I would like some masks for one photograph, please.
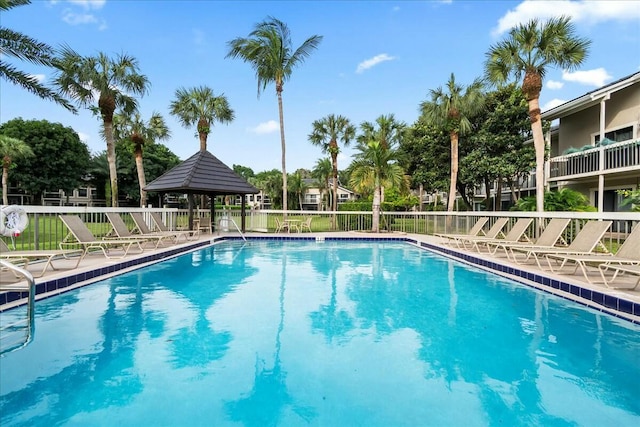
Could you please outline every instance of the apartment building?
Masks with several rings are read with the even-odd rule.
[[[542,113],[543,120],[557,121],[557,125],[547,136],[547,141],[550,147],[550,158],[547,168],[547,181],[550,187],[568,187],[579,191],[588,196],[601,213],[628,210],[628,208],[620,206],[621,199],[616,190],[640,188],[640,72],[625,77]]]

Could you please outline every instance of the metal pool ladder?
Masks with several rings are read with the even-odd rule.
[[[227,227],[226,227],[228,230],[228,222],[232,223],[244,241],[246,241],[246,239],[244,235],[233,218],[229,217],[226,212],[225,212],[222,218],[220,218],[217,222],[217,228],[218,236],[220,233],[221,225],[222,221],[226,221],[227,223]]]
[[[22,283],[3,285],[0,290],[5,291],[11,291],[28,292],[27,311],[26,319],[16,321],[10,324],[4,325],[0,324],[0,357],[5,354],[26,347],[33,339],[35,331],[34,315],[35,295],[35,281],[33,275],[28,271],[9,262],[4,260],[0,260],[0,268],[8,269],[18,277],[23,276],[27,282],[27,287]]]

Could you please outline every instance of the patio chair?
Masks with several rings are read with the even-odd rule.
[[[206,216],[208,217],[203,217],[199,218],[198,224],[197,228],[199,232],[205,232],[209,234],[213,234],[213,230],[211,221],[211,217]]]
[[[155,243],[154,249],[157,249],[162,242],[166,240],[170,240],[170,236],[155,234],[133,234],[128,228],[121,216],[117,213],[105,213],[112,226],[112,230],[117,238],[122,239],[132,239],[143,240],[147,243]],[[111,237],[106,237],[106,239],[111,239]]]
[[[312,218],[313,217],[309,216],[304,221],[300,223],[299,228],[300,232],[304,232],[305,229],[311,232],[311,224]]]
[[[575,274],[579,268],[589,284],[591,282],[588,276],[587,268],[588,264],[607,265],[614,264],[619,265],[623,264],[632,265],[640,265],[640,222],[633,229],[619,248],[615,255],[610,253],[602,254],[555,254],[551,253],[546,255],[547,261],[552,272],[559,273],[566,265],[572,265],[574,268],[572,272],[567,274]],[[599,269],[605,285],[609,286],[604,276],[603,269]],[[552,264],[552,259],[561,263],[554,268]]]
[[[191,238],[195,238],[199,234],[199,230],[171,230],[165,225],[159,212],[151,212],[150,215],[155,224],[155,226],[158,230],[159,233],[163,234],[172,235],[176,236],[176,242],[179,237],[185,237],[186,240],[191,240]]]
[[[275,220],[276,227],[275,232],[275,233],[279,233],[286,229],[288,232],[289,230],[289,223],[286,222],[276,217]]]
[[[635,290],[640,284],[640,265],[614,264],[606,263],[604,264],[600,264],[598,267],[604,283],[607,287],[615,289],[622,289]],[[611,284],[620,274],[628,274],[637,275],[638,279],[633,287],[623,287],[625,288],[611,286]],[[604,274],[610,270],[614,272],[613,276],[607,281],[606,275]]]
[[[465,237],[479,236],[481,232],[484,236],[483,228],[490,218],[487,217],[480,217],[472,227],[467,234],[443,233],[434,233],[434,236],[450,239],[455,239]]]
[[[536,246],[551,247],[556,245],[570,221],[570,219],[554,218],[549,222],[540,235],[533,243]],[[508,259],[515,260],[515,257],[511,249],[513,247],[520,247],[531,244],[530,242],[517,242],[495,241],[485,243],[489,248],[489,252],[495,255],[500,249],[504,250]]]
[[[471,244],[471,250],[475,249],[480,253],[480,246],[495,242],[507,242],[511,243],[520,242],[523,237],[530,243],[532,243],[526,234],[527,229],[529,228],[533,220],[532,218],[520,218],[511,228],[510,230],[503,239],[498,239],[487,237],[461,238],[460,242],[466,250],[467,244]],[[496,250],[492,252],[490,247],[488,247],[489,253],[495,254]]]
[[[140,234],[145,235],[158,235],[173,240],[174,243],[178,243],[180,237],[184,237],[186,242],[190,233],[192,233],[191,231],[161,232],[155,232],[150,229],[147,224],[141,212],[131,212],[130,214],[136,226],[135,230],[137,230]]]
[[[97,239],[82,220],[79,216],[71,215],[59,215],[59,217],[68,229],[69,233],[59,245],[62,250],[65,246],[80,246],[83,250],[82,257],[86,256],[90,251],[96,249],[101,251],[106,258],[123,258],[128,254],[132,247],[137,246],[142,253],[143,249],[141,245],[144,240],[134,239]],[[110,256],[108,252],[113,248],[121,248],[124,254],[119,257]]]
[[[485,236],[474,236],[477,238],[483,237],[489,239],[497,239],[499,235],[504,236],[503,229],[508,222],[508,218],[498,218],[489,230],[485,232]],[[455,244],[458,248],[463,249],[465,248],[463,242],[465,239],[472,238],[472,236],[466,235],[453,235],[448,235],[450,240],[449,245]]]
[[[69,259],[72,256],[77,256],[77,263],[71,268],[73,269],[77,268],[83,257],[83,249],[49,250],[27,250],[11,251],[4,241],[0,239],[0,258],[16,264],[21,264],[24,269],[27,269],[28,264],[32,261],[44,261],[44,266],[40,273],[34,275],[34,277],[42,277],[50,266],[52,270],[58,270],[53,263],[54,259],[59,258]]]
[[[514,257],[514,261],[519,263],[526,262],[533,257],[538,267],[544,269],[540,263],[540,259],[548,254],[554,254],[579,255],[590,254],[601,242],[602,238],[611,225],[613,221],[607,221],[589,220],[583,227],[573,240],[570,245],[565,247],[525,245],[511,247]],[[516,252],[525,254],[525,259],[519,262],[516,257]]]

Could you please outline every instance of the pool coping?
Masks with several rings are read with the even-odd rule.
[[[272,235],[268,236],[249,236],[247,240],[308,241],[394,241],[412,244],[418,248],[429,250],[467,264],[489,271],[517,282],[578,303],[621,319],[640,325],[640,303],[626,299],[621,295],[611,295],[588,288],[587,284],[581,285],[558,279],[539,271],[534,272],[492,259],[486,259],[482,256],[460,251],[407,236],[307,236]],[[198,241],[131,259],[105,266],[80,272],[66,276],[36,283],[36,300],[43,299],[120,274],[165,260],[207,246],[225,241],[242,241],[243,237],[233,236],[215,236],[210,239]],[[0,312],[25,304],[28,296],[28,292],[8,290],[0,293]]]

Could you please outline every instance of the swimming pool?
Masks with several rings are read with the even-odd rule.
[[[442,257],[405,243],[373,242],[366,243],[255,241],[247,244],[223,243],[37,302],[35,340],[28,347],[0,358],[0,425],[282,425],[372,426],[409,425],[636,425],[640,420],[639,382],[640,327],[630,323]],[[1,313],[4,318],[25,315],[22,308]]]

